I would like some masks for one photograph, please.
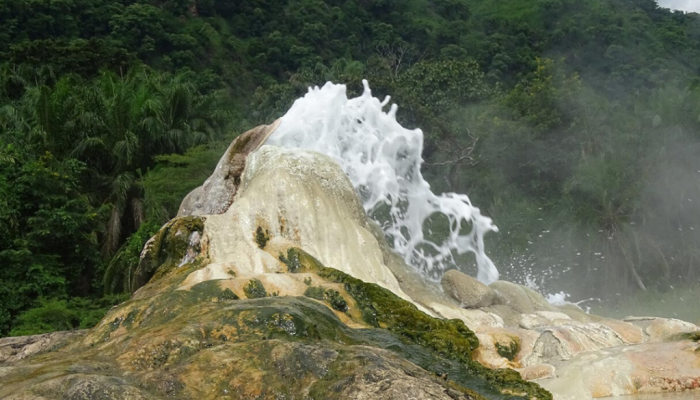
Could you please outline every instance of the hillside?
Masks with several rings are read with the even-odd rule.
[[[389,94],[400,107],[399,118],[404,125],[421,128],[426,133],[425,172],[436,191],[465,192],[502,230],[486,239],[489,253],[507,279],[537,284],[546,292],[565,290],[577,298],[595,296],[607,298],[700,280],[698,243],[700,227],[699,106],[700,16],[659,8],[653,0],[357,0],[145,1],[72,0],[6,0],[0,6],[0,243],[0,335],[24,334],[91,326],[128,291],[142,246],[176,211],[182,197],[206,178],[232,138],[243,130],[278,118],[308,86],[330,81],[346,83],[350,91],[358,94],[366,77],[376,94]],[[440,233],[442,220],[435,219],[433,232]],[[463,259],[463,270],[471,272],[471,260]]]

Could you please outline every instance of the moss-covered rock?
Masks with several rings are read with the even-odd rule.
[[[167,244],[177,227],[171,226],[163,235],[159,248],[170,253],[162,255],[163,264],[139,295],[111,310],[107,317],[83,339],[35,358],[16,369],[4,369],[0,398],[62,398],[61,387],[83,388],[94,398],[114,399],[129,398],[332,399],[365,398],[400,399],[412,397],[449,400],[459,399],[470,400],[528,398],[549,399],[551,395],[533,383],[524,382],[515,371],[489,370],[471,360],[473,350],[478,346],[478,339],[461,321],[434,319],[379,285],[366,283],[323,265],[300,249],[292,248],[283,257],[294,274],[265,274],[254,277],[230,276],[222,269],[220,278],[189,285],[182,285],[183,276],[197,271],[197,265],[171,266],[181,248]],[[269,288],[285,279],[297,282],[299,296],[269,296]],[[197,225],[188,225],[183,234]]]
[[[191,244],[190,240],[195,232],[200,238],[204,229],[205,217],[188,216],[174,219],[160,229],[158,233],[148,241],[144,250],[138,267],[134,274],[132,286],[132,291],[136,291],[154,277],[158,278],[167,274],[174,269],[183,264],[183,260],[187,262],[188,249],[194,256],[199,255],[201,248],[199,240]]]
[[[259,226],[256,230],[255,237],[255,241],[260,249],[264,249],[270,239],[268,230],[263,230],[263,228]]]
[[[551,394],[534,383],[524,381],[517,372],[505,369],[489,370],[472,360],[472,352],[480,345],[476,336],[461,320],[445,320],[433,318],[417,309],[414,305],[400,298],[391,292],[377,285],[363,282],[335,269],[327,268],[312,256],[298,248],[291,248],[281,260],[286,263],[290,272],[311,272],[328,281],[343,284],[345,289],[358,305],[363,321],[372,326],[385,329],[397,335],[403,342],[414,344],[431,351],[439,357],[456,361],[466,369],[465,375],[454,380],[458,383],[462,383],[469,387],[480,386],[476,381],[483,379],[487,384],[501,393],[524,394],[531,398],[544,399],[552,399]],[[418,362],[419,366],[436,373],[443,373],[440,369],[428,363]],[[410,359],[410,354],[400,354]]]
[[[346,301],[340,293],[336,290],[329,289],[325,289],[321,287],[315,287],[311,286],[304,292],[304,296],[319,300],[328,302],[333,309],[338,311],[345,312],[348,310],[348,305]]]
[[[252,299],[268,297],[269,295],[261,281],[257,279],[251,279],[244,288],[244,291],[248,299]]]
[[[513,337],[511,341],[507,343],[503,343],[497,342],[495,344],[498,354],[503,357],[512,362],[520,351],[520,341],[518,337]]]

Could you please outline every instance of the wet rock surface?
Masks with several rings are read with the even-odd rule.
[[[65,331],[36,335],[17,337],[0,338],[0,365],[13,363],[31,356],[56,349],[64,345],[68,342],[86,334],[86,330],[78,331]]]
[[[26,357],[7,358],[0,365],[0,398],[19,399],[368,399],[513,399],[524,393],[539,399],[551,398],[549,393],[510,370],[489,370],[471,359],[479,341],[462,319],[450,320],[435,317],[435,311],[419,303],[414,304],[384,262],[387,257],[373,233],[360,204],[340,168],[324,156],[315,153],[282,151],[265,145],[253,155],[229,164],[230,150],[220,163],[228,172],[217,171],[208,182],[184,200],[180,216],[164,226],[145,248],[135,278],[139,286],[130,300],[112,309],[96,328]]]
[[[178,217],[208,215],[224,213],[230,207],[236,194],[241,181],[241,177],[245,169],[248,155],[258,149],[278,126],[279,120],[270,125],[262,125],[242,134],[233,141],[217,165],[213,174],[206,180],[204,184],[189,193],[183,201],[178,212]]]
[[[487,307],[493,305],[496,300],[496,293],[488,286],[469,276],[457,270],[449,270],[444,275],[441,282],[444,291],[449,296],[465,308],[474,308]]]
[[[183,200],[180,216],[164,226],[145,246],[134,280],[133,298],[110,311],[103,321],[89,332],[63,333],[0,340],[0,398],[19,399],[252,399],[361,399],[365,398],[468,399],[552,398],[550,392],[522,378],[539,381],[559,399],[587,399],[607,395],[694,389],[700,377],[700,354],[696,338],[687,335],[698,327],[678,320],[643,318],[617,321],[586,314],[574,306],[554,307],[531,288],[500,281],[487,286],[457,271],[447,273],[442,288],[425,281],[392,252],[379,229],[368,220],[346,176],[332,160],[317,153],[285,150],[262,144],[275,126],[255,128],[232,145],[209,180]]]

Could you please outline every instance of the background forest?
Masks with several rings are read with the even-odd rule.
[[[238,133],[281,116],[308,87],[330,81],[346,83],[352,95],[361,92],[361,79],[368,79],[376,97],[391,94],[403,125],[422,128],[426,136],[424,172],[436,192],[465,192],[502,230],[487,237],[487,248],[505,279],[536,286],[546,293],[566,291],[576,300],[593,296],[613,305],[634,294],[698,287],[700,273],[700,15],[663,10],[653,0],[3,0],[0,11],[0,337],[93,326],[108,308],[129,296],[130,279],[145,241],[176,213],[180,200],[209,175],[225,148]],[[470,271],[470,259],[460,260],[465,271]]]

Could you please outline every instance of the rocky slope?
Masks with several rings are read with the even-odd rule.
[[[135,280],[138,289],[130,300],[112,309],[100,324],[92,330],[45,344],[28,358],[7,358],[0,366],[0,398],[17,399],[118,399],[161,398],[301,399],[306,398],[371,399],[379,398],[454,399],[510,398],[522,394],[541,399],[551,398],[549,393],[510,370],[489,370],[471,359],[479,339],[461,320],[443,320],[422,312],[401,289],[398,280],[384,264],[384,254],[347,178],[333,161],[316,153],[292,152],[267,146],[244,158],[238,154],[255,150],[238,142],[230,148],[210,180],[184,200],[180,216],[164,226],[145,247]],[[266,135],[274,127],[263,127],[241,137],[254,142],[257,135]],[[16,355],[34,339],[25,337],[13,350]],[[226,206],[220,206],[225,196],[231,196]]]
[[[317,153],[261,146],[277,125],[258,127],[235,140],[208,181],[185,198],[178,217],[166,224],[146,245],[136,274],[133,298],[111,310],[99,325],[88,332],[0,340],[0,399],[126,399],[155,398],[306,399],[448,399],[553,398],[549,391],[525,379],[538,380],[558,398],[581,399],[647,391],[692,389],[700,380],[700,355],[696,341],[675,336],[698,328],[691,324],[664,319],[608,320],[586,314],[575,307],[554,308],[533,290],[503,281],[486,286],[455,270],[446,274],[441,288],[422,279],[390,250],[379,228],[367,218],[347,177],[333,160]],[[655,369],[655,360],[662,360],[669,368]]]

